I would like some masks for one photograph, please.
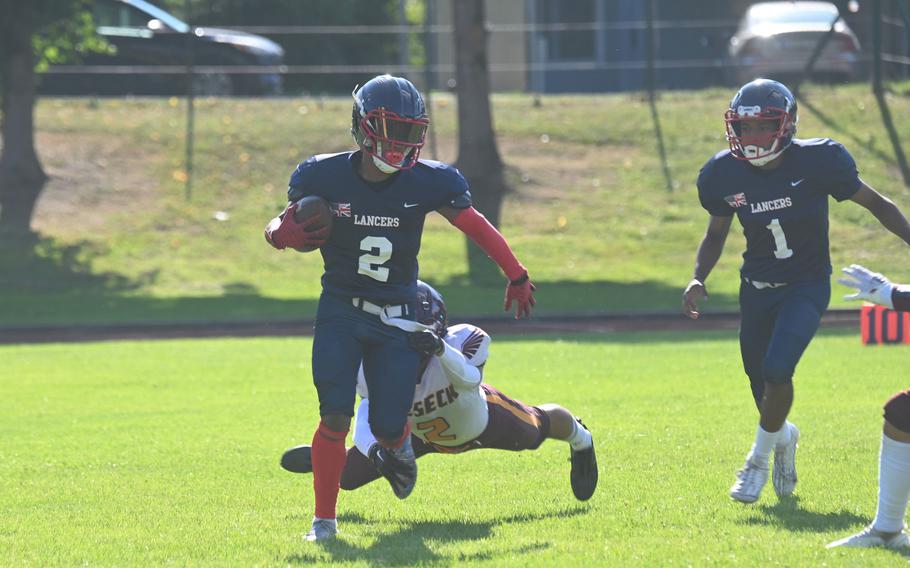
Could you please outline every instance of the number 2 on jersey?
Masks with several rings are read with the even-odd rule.
[[[389,268],[381,266],[391,258],[393,245],[386,237],[367,236],[360,241],[360,250],[366,252],[359,257],[359,264],[358,273],[368,276],[380,282],[386,282],[389,277]]]
[[[793,250],[788,247],[786,236],[780,224],[779,219],[774,218],[769,225],[766,226],[771,232],[775,242],[775,247],[774,254],[777,259],[786,259],[793,256]]]
[[[417,423],[416,428],[422,432],[429,429],[429,431],[424,434],[424,438],[428,441],[438,443],[438,442],[454,440],[457,436],[453,435],[445,435],[444,432],[448,430],[450,426],[448,422],[443,417],[439,417],[432,420]]]

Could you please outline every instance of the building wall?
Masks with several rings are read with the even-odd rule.
[[[549,93],[613,92],[647,89],[648,33],[645,26],[649,6],[657,23],[684,22],[688,25],[659,27],[653,31],[654,58],[657,64],[652,77],[656,89],[695,89],[713,85],[732,85],[729,71],[725,66],[729,41],[746,9],[758,0],[486,0],[487,20],[490,24],[599,24],[597,29],[506,31],[495,30],[489,34],[488,56],[491,67],[491,86],[494,91],[523,91]],[[871,10],[863,2],[860,14],[848,14],[845,0],[834,0],[868,52],[870,42],[863,17]],[[444,32],[435,36],[435,60],[438,64],[454,66],[452,35]],[[433,6],[435,24],[452,26],[452,0],[426,0]],[[454,71],[435,73],[436,88],[444,88],[455,76]],[[887,45],[890,52],[901,53],[907,48],[903,36],[894,41],[901,45]],[[510,65],[514,70],[495,71],[497,65]]]
[[[735,27],[734,23],[746,2],[734,0],[575,0],[570,4],[556,0],[532,0],[535,4],[531,15],[541,24],[581,21],[583,16],[589,15],[591,21],[601,24],[602,28],[592,31],[531,33],[530,44],[541,46],[532,53],[549,68],[543,71],[533,71],[531,75],[532,89],[543,92],[593,92],[643,90],[647,85],[648,32],[645,28],[649,1],[656,22],[699,20],[705,22],[705,27],[659,28],[653,31],[654,58],[658,64],[652,77],[656,88],[698,88],[724,81],[722,68],[707,65],[703,67],[691,66],[693,61],[717,61],[723,59],[727,41]],[[577,40],[582,33],[591,36],[588,52],[583,56],[575,49],[574,59],[561,52],[560,43]],[[588,69],[562,69],[558,67],[588,63]],[[673,69],[674,62],[687,66]]]
[[[498,64],[522,68],[528,63],[527,34],[522,31],[489,33],[488,60],[491,68]],[[485,5],[487,21],[491,24],[523,24],[528,22],[526,0],[486,0]],[[528,72],[523,69],[490,72],[492,91],[528,91]],[[454,49],[452,33],[442,33],[435,36],[435,56],[437,64],[454,66]],[[432,16],[436,24],[448,26],[452,26],[452,0],[431,0],[434,12]],[[436,88],[444,89],[450,84],[454,84],[455,72],[440,72],[435,74]]]

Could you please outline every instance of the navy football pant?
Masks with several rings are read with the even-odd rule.
[[[791,382],[797,363],[819,327],[821,317],[828,305],[830,298],[830,281],[825,279],[791,284],[776,288],[757,289],[750,283],[742,281],[740,291],[741,324],[740,329],[740,345],[744,369],[749,378],[753,396],[758,404],[763,396],[765,382],[784,384]]]
[[[363,311],[353,305],[351,299],[322,293],[318,305],[312,356],[313,376],[319,399],[321,415],[339,414],[353,417],[358,369],[362,361],[371,401],[369,423],[374,434],[378,439],[395,440],[403,435],[414,392],[421,359],[419,354],[408,346],[405,331],[381,323],[379,317]],[[414,314],[413,305],[409,313]]]

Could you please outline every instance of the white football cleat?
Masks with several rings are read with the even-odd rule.
[[[742,469],[737,472],[737,480],[730,489],[730,497],[735,500],[744,503],[752,503],[757,501],[763,488],[767,482],[769,474],[769,469],[767,466],[761,467],[751,462],[748,458]]]
[[[327,540],[335,538],[338,532],[336,519],[332,519],[314,518],[311,530],[304,536],[305,540],[311,542],[323,540]]]
[[[779,448],[777,446],[774,451],[774,462],[772,472],[772,483],[778,497],[788,497],[792,495],[798,480],[795,462],[795,457],[800,433],[796,426],[790,426],[790,441],[787,445]]]
[[[894,550],[910,550],[910,538],[904,530],[897,533],[883,533],[874,529],[871,525],[861,532],[839,540],[829,543],[825,548],[846,547],[859,548],[882,547]]]

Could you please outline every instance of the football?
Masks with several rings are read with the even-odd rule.
[[[328,202],[323,198],[316,196],[307,196],[296,202],[297,207],[294,216],[295,221],[300,223],[312,218],[312,220],[305,228],[310,231],[319,229],[324,227],[328,227],[328,234],[326,238],[330,235],[334,219],[334,215]],[[300,252],[310,252],[319,248],[314,246],[309,246],[294,249]]]

